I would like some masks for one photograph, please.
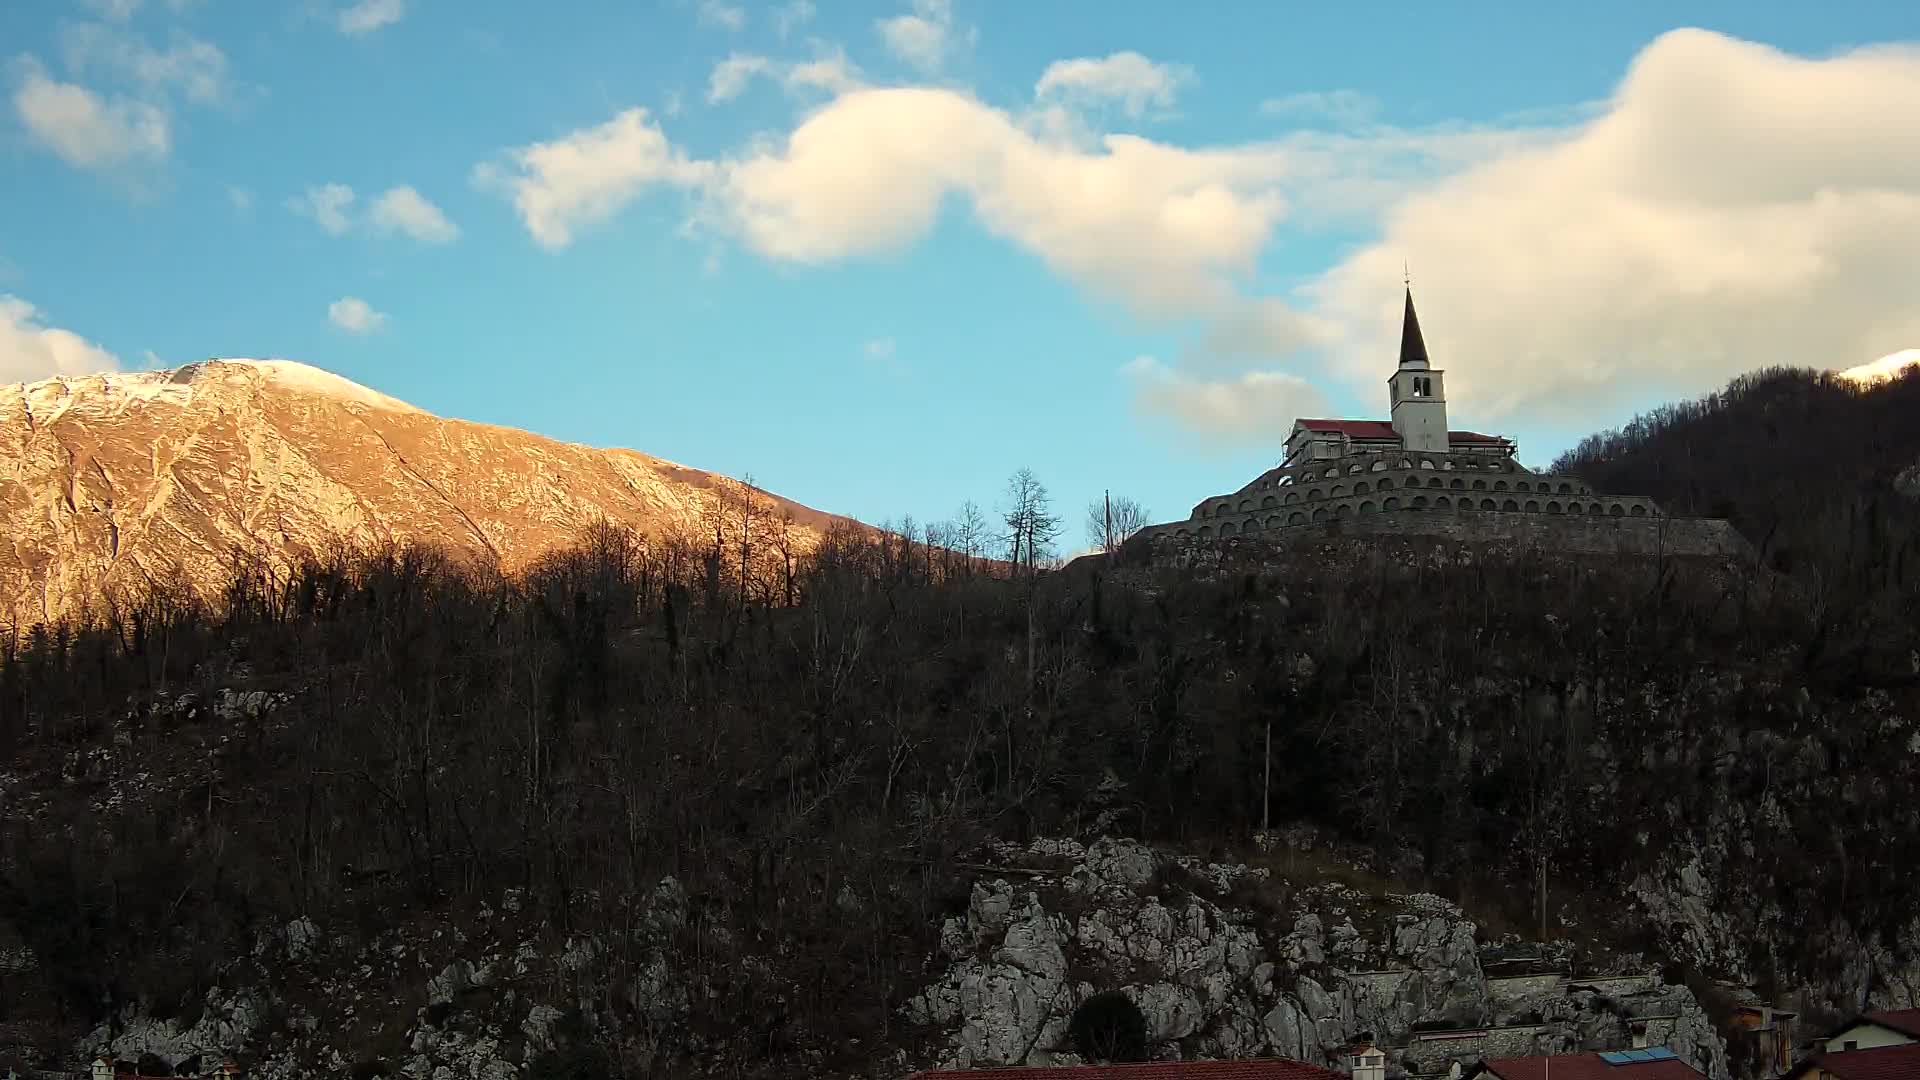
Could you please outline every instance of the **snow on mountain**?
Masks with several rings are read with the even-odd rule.
[[[628,450],[606,450],[564,443],[517,430],[439,417],[327,371],[291,360],[216,359],[164,371],[111,372],[0,386],[0,514],[7,542],[0,545],[0,617],[27,622],[74,612],[110,591],[179,578],[204,591],[216,589],[237,552],[277,565],[342,544],[433,542],[461,557],[519,570],[600,519],[649,532],[688,527],[742,499],[737,481]],[[756,491],[770,525],[787,515],[799,549],[809,548],[836,518]]]

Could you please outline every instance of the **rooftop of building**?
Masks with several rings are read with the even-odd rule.
[[[965,1078],[990,1078],[994,1080],[1346,1080],[1344,1074],[1296,1060],[1277,1058],[1255,1059],[1083,1065],[1078,1066],[1000,1067],[981,1069],[928,1071],[915,1074],[910,1080],[961,1080]]]
[[[1664,1048],[1650,1048],[1644,1051],[1618,1052],[1590,1052],[1562,1055],[1541,1055],[1483,1060],[1468,1076],[1487,1071],[1502,1080],[1700,1080],[1702,1073]]]
[[[1900,1045],[1857,1050],[1819,1053],[1799,1063],[1786,1077],[1793,1078],[1803,1076],[1816,1069],[1841,1080],[1920,1080],[1920,1042]]]
[[[1302,418],[1295,421],[1297,425],[1316,432],[1341,434],[1354,439],[1373,439],[1398,441],[1400,437],[1390,421],[1363,419]],[[1461,430],[1448,431],[1449,443],[1474,443],[1497,444],[1509,441],[1502,437]]]

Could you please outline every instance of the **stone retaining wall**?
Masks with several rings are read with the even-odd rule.
[[[1752,548],[1726,520],[1706,518],[1571,516],[1531,513],[1429,508],[1386,511],[1253,533],[1244,539],[1287,543],[1348,537],[1427,537],[1459,543],[1500,543],[1572,554],[1713,556],[1746,560],[1753,558]],[[1148,541],[1157,552],[1191,543],[1222,542],[1218,537],[1178,537],[1168,531],[1157,531]]]

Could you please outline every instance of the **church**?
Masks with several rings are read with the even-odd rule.
[[[1276,539],[1330,532],[1437,534],[1459,539],[1534,540],[1577,551],[1664,551],[1669,543],[1663,510],[1650,498],[1599,494],[1578,477],[1537,474],[1517,463],[1517,444],[1505,437],[1449,428],[1444,371],[1432,364],[1408,288],[1397,366],[1388,378],[1389,419],[1296,419],[1286,442],[1283,461],[1238,490],[1201,501],[1185,521],[1151,526],[1140,534],[1151,544],[1251,536]],[[1721,555],[1737,541],[1724,522],[1686,519],[1701,526],[1676,539],[1683,546]]]

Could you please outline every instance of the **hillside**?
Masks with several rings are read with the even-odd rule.
[[[1644,493],[1661,501],[1671,513],[1730,518],[1776,569],[1837,560],[1893,566],[1887,546],[1920,522],[1920,367],[1908,365],[1897,377],[1864,382],[1829,373],[1790,369],[1766,370],[1738,378],[1720,393],[1653,411],[1623,428],[1589,437],[1554,463],[1550,471],[1575,474],[1603,491]]]
[[[903,1077],[918,1063],[1041,1060],[1061,1051],[1068,1016],[1102,990],[1123,990],[1147,1015],[1156,1054],[1277,1053],[1326,1060],[1362,1029],[1379,1033],[1403,1069],[1423,1068],[1418,1030],[1528,1024],[1545,1046],[1624,1040],[1626,1009],[1674,1023],[1666,1039],[1716,1080],[1752,1074],[1718,979],[1799,1011],[1806,1030],[1861,1005],[1920,1006],[1920,826],[1905,795],[1920,784],[1920,642],[1912,536],[1823,548],[1786,573],[1650,559],[1576,558],[1436,542],[1326,543],[1179,568],[1081,563],[1073,574],[1008,574],[902,538],[834,530],[795,566],[790,588],[764,589],[724,545],[670,552],[603,529],[520,577],[472,574],[404,550],[235,580],[219,613],[149,599],[90,628],[0,637],[0,1045],[25,1062],[93,1053],[242,1054],[261,1075]],[[1545,957],[1584,976],[1618,976],[1624,990],[1496,989],[1488,967],[1508,956]],[[1613,462],[1659,461],[1646,425],[1609,442]]]
[[[698,531],[715,516],[735,518],[748,507],[766,533],[782,530],[794,551],[810,548],[836,518],[708,473],[628,450],[597,450],[509,429],[438,417],[321,370],[289,361],[217,360],[168,371],[106,374],[0,387],[0,519],[6,522],[7,543],[0,546],[0,612],[22,621],[76,614],[81,606],[162,583],[217,597],[238,556],[282,572],[300,558],[324,558],[337,551],[427,540],[458,560],[515,572],[575,538],[596,519],[647,533]]]

